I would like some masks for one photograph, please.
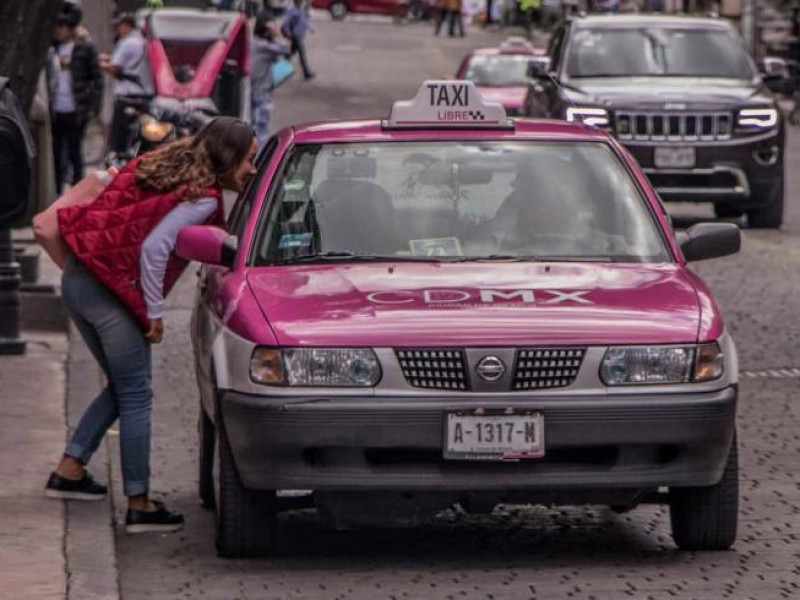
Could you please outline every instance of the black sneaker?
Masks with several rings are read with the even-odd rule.
[[[180,530],[184,524],[184,518],[182,514],[168,510],[163,503],[154,500],[153,503],[156,507],[156,511],[144,511],[128,509],[125,522],[125,531],[132,534],[150,532],[170,532]]]
[[[85,472],[83,477],[79,480],[73,480],[62,477],[54,472],[52,472],[46,485],[45,493],[46,497],[69,500],[83,500],[92,501],[104,499],[107,493],[107,487],[96,482],[88,472]]]

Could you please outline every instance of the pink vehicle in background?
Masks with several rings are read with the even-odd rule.
[[[200,495],[206,506],[216,506],[216,542],[222,556],[254,556],[276,550],[278,512],[292,506],[318,507],[342,526],[416,523],[456,504],[471,512],[489,512],[497,503],[601,504],[622,512],[643,503],[668,503],[674,540],[681,549],[727,549],[736,538],[738,490],[736,419],[738,368],[735,346],[709,290],[686,263],[736,253],[740,243],[738,227],[727,223],[699,224],[677,234],[648,180],[626,150],[606,132],[573,123],[509,119],[501,105],[483,101],[471,81],[428,81],[411,101],[396,102],[388,120],[327,123],[290,127],[273,136],[258,159],[258,173],[232,209],[229,232],[203,226],[186,228],[179,236],[178,252],[203,263],[191,326],[200,401]]]
[[[154,98],[134,98],[126,110],[133,119],[126,156],[110,155],[106,160],[107,164],[121,166],[134,157],[177,138],[194,134],[214,116],[226,115],[249,119],[250,105],[250,42],[247,19],[237,11],[207,12],[198,10],[161,8],[157,10],[141,12],[136,16],[145,35],[155,91]]]
[[[498,47],[479,49],[470,52],[462,61],[454,79],[472,81],[486,102],[496,102],[504,106],[508,115],[515,116],[523,115],[528,83],[528,67],[531,61],[547,61],[543,50],[535,48],[523,38],[511,37]]]

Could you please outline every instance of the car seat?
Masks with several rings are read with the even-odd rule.
[[[358,254],[394,254],[396,247],[393,230],[393,222],[394,210],[391,196],[378,184],[371,181],[347,178],[330,178],[321,182],[316,189],[313,199],[320,231],[320,251],[346,251]]]

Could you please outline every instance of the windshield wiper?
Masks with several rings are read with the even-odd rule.
[[[321,253],[291,257],[278,261],[277,264],[287,264],[313,262],[338,261],[368,261],[383,260],[379,257],[371,255],[361,255],[350,252],[342,251],[331,251]]]
[[[441,257],[433,257],[413,255],[377,255],[357,254],[347,251],[329,251],[321,253],[292,257],[277,261],[273,264],[289,264],[302,263],[325,262],[346,262],[351,261],[356,262],[360,261],[369,262],[437,262]]]
[[[538,260],[536,257],[530,256],[495,254],[483,256],[468,256],[456,258],[447,262],[529,262],[534,262]]]

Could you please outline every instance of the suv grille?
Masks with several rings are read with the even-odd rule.
[[[692,114],[670,113],[645,113],[617,111],[615,121],[616,136],[622,140],[671,141],[703,141],[726,140],[731,138],[733,126],[732,114],[725,112],[716,112]]]
[[[452,390],[469,390],[469,383],[466,370],[466,362],[463,349],[411,349],[407,350],[395,350],[406,381],[413,387]]]
[[[577,376],[586,352],[586,348],[564,347],[566,348],[542,348],[520,349],[517,354],[513,386],[514,390],[520,390],[564,387],[572,384]]]

